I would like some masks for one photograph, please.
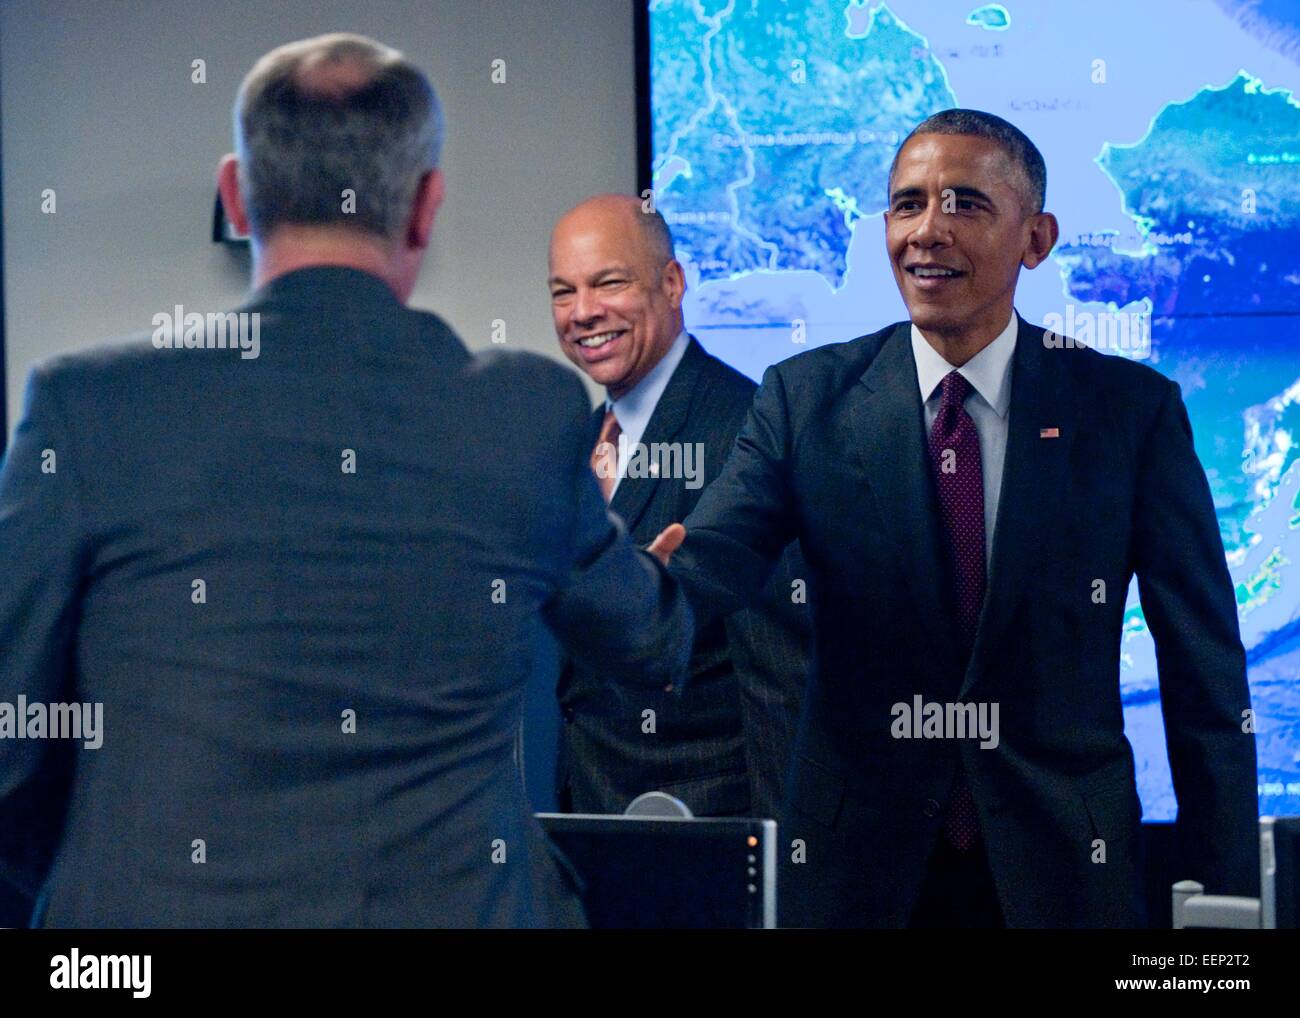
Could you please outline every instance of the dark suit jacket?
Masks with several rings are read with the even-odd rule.
[[[784,922],[791,925],[902,926],[910,919],[960,758],[971,784],[1004,914],[1009,926],[1120,926],[1141,924],[1140,806],[1119,696],[1119,656],[1126,590],[1136,571],[1146,620],[1156,640],[1168,749],[1179,808],[1180,877],[1202,881],[1210,893],[1255,894],[1258,889],[1255,747],[1242,725],[1249,698],[1234,598],[1210,496],[1177,386],[1146,366],[1084,349],[1046,349],[1042,329],[1021,323],[1014,359],[1007,455],[985,607],[970,662],[962,668],[954,642],[944,542],[924,441],[924,420],[907,322],[858,339],[810,351],[769,368],[733,454],[686,523],[689,537],[672,562],[704,624],[760,586],[785,543],[798,536],[808,563],[818,665],[809,681],[791,775],[789,822],[782,838]],[[1001,737],[996,749],[981,749],[977,740],[893,738],[894,704],[997,703]],[[1105,581],[1105,603],[1094,603],[1097,579]]]
[[[620,813],[641,792],[658,789],[677,796],[699,816],[746,815],[775,816],[781,798],[780,783],[793,741],[810,637],[806,604],[791,602],[791,580],[802,573],[795,548],[790,549],[760,604],[698,631],[690,665],[690,680],[682,697],[659,690],[631,690],[612,680],[608,669],[586,670],[570,662],[562,671],[558,692],[563,717],[557,780],[562,807],[579,813]],[[716,477],[752,402],[755,383],[710,354],[692,337],[650,418],[641,441],[648,449],[656,443],[699,443],[703,448],[703,484]],[[699,499],[703,487],[687,488],[685,478],[627,476],[620,483],[609,508],[624,520],[634,541],[648,545],[666,525],[683,520]],[[597,439],[605,410],[598,408],[591,417],[591,446]],[[648,732],[645,710],[654,710],[654,732]]]
[[[620,676],[658,686],[689,657],[690,617],[679,592],[612,522],[588,467],[587,396],[575,374],[530,355],[472,356],[437,316],[404,308],[380,279],[346,268],[310,268],[272,280],[242,310],[262,315],[260,358],[219,350],[157,350],[147,341],[62,358],[32,374],[26,412],[0,474],[0,645],[0,701],[101,701],[104,743],[97,751],[59,742],[0,741],[0,874],[31,896],[43,887],[44,923],[53,926],[548,926],[583,922],[573,887],[528,808],[512,752],[522,690],[542,642],[556,636],[581,659],[620,662]],[[41,473],[44,449],[57,451],[56,473]],[[355,452],[355,473],[343,472],[344,449]]]

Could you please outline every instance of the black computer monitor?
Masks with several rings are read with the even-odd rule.
[[[536,814],[545,831],[574,866],[586,886],[584,898],[589,922],[593,928],[774,928],[776,919],[776,824],[773,820],[656,818],[557,814]]]

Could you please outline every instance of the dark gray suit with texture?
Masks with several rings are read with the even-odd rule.
[[[811,631],[805,602],[792,600],[792,582],[804,575],[796,544],[787,549],[760,603],[698,631],[690,666],[690,679],[682,697],[654,689],[629,690],[609,669],[591,670],[571,661],[562,671],[559,694],[563,716],[557,792],[563,808],[580,813],[621,813],[635,796],[657,788],[679,798],[698,816],[777,816],[807,670]],[[703,449],[703,486],[716,478],[753,400],[756,384],[709,353],[692,337],[649,419],[641,443],[699,443]],[[687,486],[683,478],[628,476],[619,483],[609,508],[624,520],[634,541],[647,546],[666,525],[686,519],[705,488]],[[604,415],[603,405],[592,415],[590,443],[594,447]],[[654,710],[654,732],[646,731],[645,710]]]
[[[50,741],[0,741],[0,875],[43,903],[37,920],[52,926],[551,926],[584,922],[571,878],[530,814],[513,753],[522,692],[543,642],[555,637],[577,658],[618,662],[620,676],[659,688],[689,656],[690,615],[673,583],[611,521],[588,466],[587,397],[576,376],[552,362],[525,355],[472,356],[436,315],[406,309],[379,279],[347,268],[309,268],[272,280],[242,310],[261,313],[261,357],[216,350],[157,350],[147,341],[62,358],[32,374],[24,417],[0,474],[0,646],[0,701],[102,701],[103,748]],[[56,473],[42,473],[42,450],[56,450]],[[355,473],[343,472],[344,449],[355,452]],[[191,596],[196,578],[207,585],[203,604]]]

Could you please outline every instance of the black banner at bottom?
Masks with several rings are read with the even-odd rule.
[[[418,995],[434,1004],[445,993],[460,1002],[498,1004],[517,999],[537,1004],[553,993],[574,994],[574,1007],[592,991],[627,993],[641,985],[638,997],[720,990],[738,1004],[750,997],[771,1004],[770,991],[851,993],[855,999],[988,1002],[1089,1001],[1200,997],[1224,1006],[1293,998],[1300,980],[1300,931],[758,931],[731,933],[686,932],[364,931],[10,931],[0,932],[0,981],[6,1003],[152,1006],[158,1004],[224,1005],[282,999],[301,1004],[371,1004]]]

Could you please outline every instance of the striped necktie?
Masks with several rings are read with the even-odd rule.
[[[617,480],[618,470],[618,441],[622,430],[612,408],[606,410],[600,433],[591,456],[591,466],[606,502],[610,501]]]

